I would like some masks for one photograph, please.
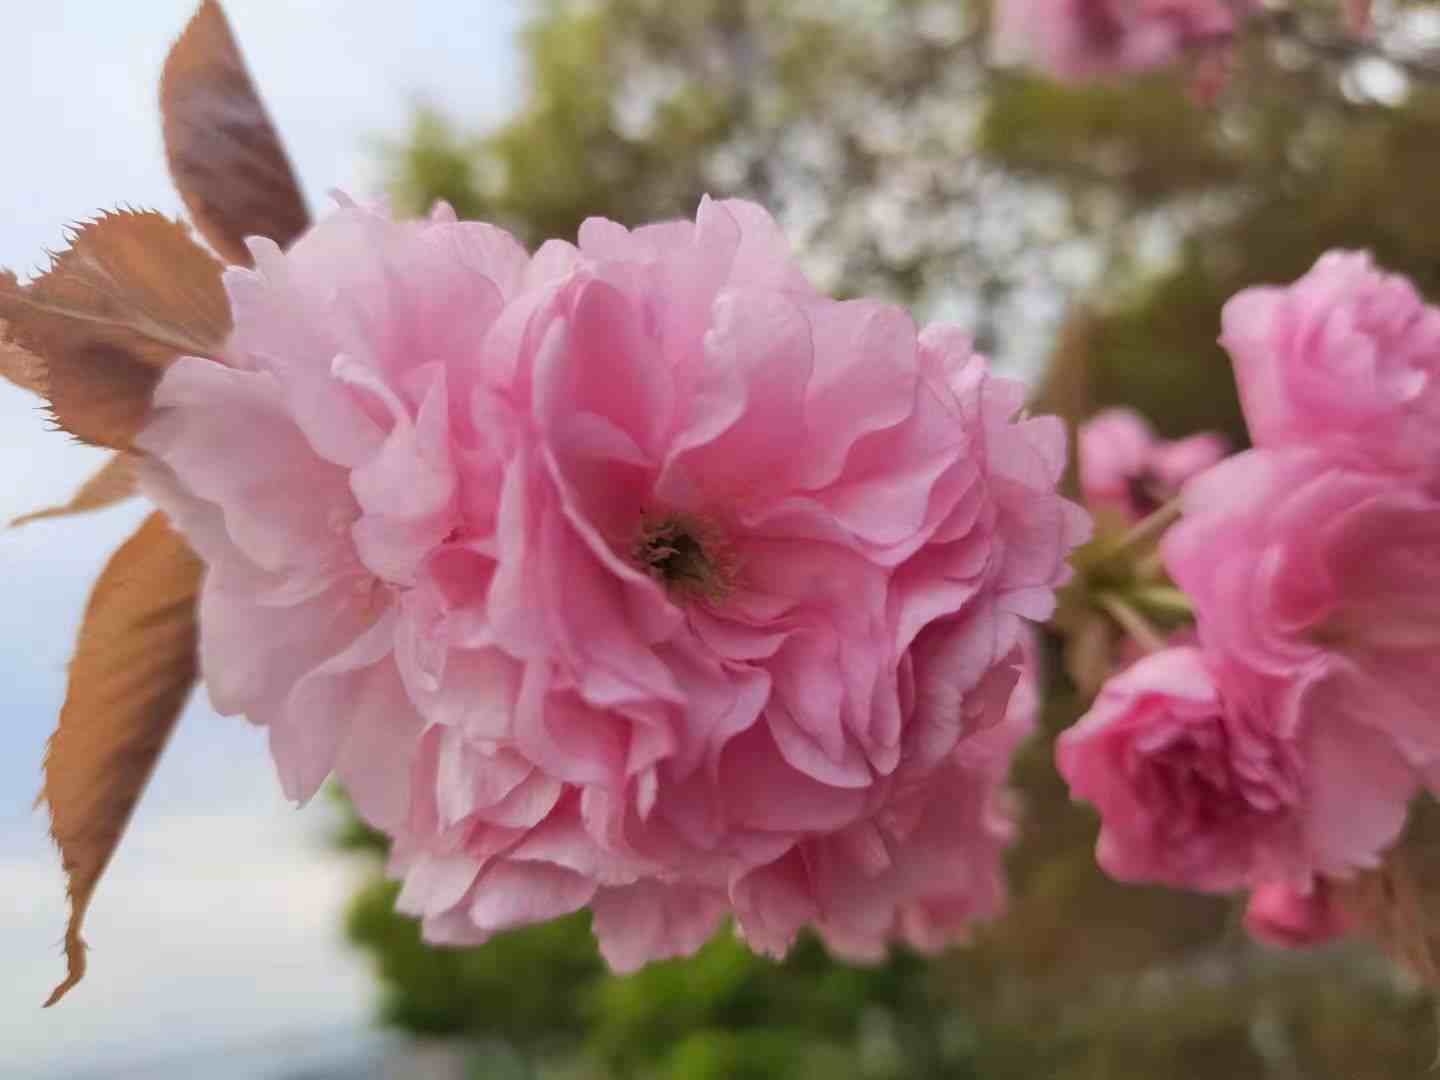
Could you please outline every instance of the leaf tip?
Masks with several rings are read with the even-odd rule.
[[[172,178],[201,235],[228,263],[251,265],[244,240],[247,235],[263,235],[287,246],[309,227],[309,215],[290,162],[246,66],[229,19],[217,0],[203,0],[168,54],[161,72],[159,94],[166,156]]]
[[[70,909],[64,940],[67,974],[45,1003],[48,1008],[62,999],[86,974],[86,946],[80,931],[98,884],[117,847],[196,678],[196,596],[204,567],[160,512],[152,514],[114,554],[93,587],[70,666],[65,700],[43,759],[44,781],[40,798],[50,810],[50,835],[60,852]],[[137,666],[148,674],[137,680]]]
[[[55,1005],[84,978],[86,971],[86,952],[87,946],[79,934],[76,915],[71,916],[71,926],[67,928],[65,944],[65,953],[67,964],[67,974],[63,981],[54,988],[42,1007],[47,1009]]]

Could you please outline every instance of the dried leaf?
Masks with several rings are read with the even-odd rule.
[[[152,514],[111,559],[93,589],[70,668],[68,690],[58,726],[47,747],[43,799],[50,807],[52,836],[61,852],[72,909],[64,941],[69,973],[45,1004],[52,1005],[82,978],[86,967],[81,927],[98,882],[116,848],[197,674],[196,599],[202,565],[161,514]]]
[[[1341,904],[1391,958],[1430,985],[1440,985],[1440,939],[1426,911],[1420,890],[1404,861],[1389,862],[1378,870],[1367,872],[1341,886]]]
[[[309,227],[309,216],[286,153],[251,80],[225,14],[216,0],[204,0],[167,58],[161,81],[160,100],[167,157],[172,177],[201,234],[229,262],[248,266],[252,260],[243,242],[246,236],[260,235],[287,246]]]
[[[11,521],[11,527],[17,527],[37,520],[74,515],[99,510],[124,500],[136,493],[137,485],[131,463],[125,454],[114,454],[107,463],[87,480],[70,500],[63,504],[22,515]]]
[[[1336,898],[1357,923],[1396,961],[1430,986],[1440,986],[1440,808],[1432,799],[1424,798],[1412,805],[1411,820],[1400,843],[1390,850],[1379,868],[1359,874],[1349,881],[1334,881]]]
[[[1093,413],[1093,361],[1092,356],[1096,319],[1093,313],[1082,308],[1070,316],[1061,329],[1058,344],[1043,382],[1032,404],[1035,411],[1057,415],[1064,421],[1070,437],[1071,451],[1061,489],[1072,498],[1078,495],[1079,425]]]
[[[165,367],[179,354],[216,356],[231,328],[228,304],[221,282],[222,265],[193,241],[185,227],[155,213],[126,211],[107,214],[73,232],[70,247],[53,259],[49,271],[22,288],[11,274],[0,275],[0,318],[8,321],[9,339],[43,361],[46,393],[59,426],[85,441],[124,450],[144,420],[153,388]]]
[[[21,388],[43,395],[45,386],[45,371],[43,362],[38,357],[11,340],[7,325],[0,320],[0,375]],[[12,275],[0,273],[0,290],[15,287]]]

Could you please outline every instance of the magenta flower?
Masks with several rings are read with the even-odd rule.
[[[1286,882],[1269,883],[1256,888],[1247,903],[1244,919],[1245,928],[1257,940],[1279,948],[1296,949],[1323,945],[1345,936],[1351,930],[1352,920],[1334,898],[1332,889],[1323,878],[1297,885]]]
[[[591,905],[602,948],[617,969],[695,950],[727,912],[755,946],[779,953],[809,923],[846,951],[872,955],[894,937],[933,947],[999,904],[999,853],[1008,834],[1001,784],[1021,721],[1008,709],[1028,620],[1048,617],[1069,550],[1088,534],[1084,513],[1055,494],[1065,449],[1058,420],[1018,418],[1022,389],[992,376],[956,329],[918,330],[897,307],[821,298],[793,265],[776,225],[753,204],[704,202],[696,219],[628,231],[606,220],[587,221],[577,247],[553,241],[529,257],[505,232],[445,215],[408,224],[350,205],[316,226],[287,253],[256,240],[256,270],[226,274],[236,327],[223,365],[182,359],[167,372],[141,443],[153,457],[146,483],[209,565],[200,612],[204,674],[216,707],[266,725],[286,794],[303,801],[334,771],[366,818],[395,837],[391,866],[432,941],[464,943]]]
[[[1163,548],[1167,568],[1194,604],[1202,643],[1226,665],[1274,680],[1309,680],[1322,687],[1327,707],[1352,722],[1387,730],[1411,759],[1426,766],[1440,758],[1440,738],[1433,723],[1440,705],[1440,684],[1434,677],[1433,658],[1440,631],[1440,500],[1385,474],[1350,470],[1318,452],[1254,450],[1227,460],[1190,483],[1185,492],[1185,516],[1166,537]]]
[[[1078,435],[1079,475],[1083,497],[1092,510],[1106,509],[1129,521],[1147,515],[1177,495],[1185,482],[1225,457],[1227,445],[1222,436],[1206,432],[1175,441],[1158,440],[1145,418],[1127,408],[1112,408],[1099,413],[1081,425]]]
[[[1222,343],[1232,356],[1251,436],[1256,446],[1323,449],[1360,467],[1434,473],[1440,462],[1440,310],[1424,302],[1407,279],[1377,270],[1366,253],[1332,252],[1322,257],[1310,272],[1288,287],[1251,287],[1230,300],[1224,310]]]
[[[1187,49],[1229,42],[1238,30],[1237,18],[1247,15],[1256,5],[1246,0],[1238,3],[1227,0],[1000,0],[996,15],[996,42],[1003,53],[1025,55],[1054,77],[1074,81],[1156,69],[1176,61]]]
[[[1400,831],[1414,783],[1412,772],[1381,733],[1335,718],[1313,686],[1303,682],[1268,687],[1231,683],[1198,648],[1177,646],[1146,657],[1107,682],[1088,714],[1059,738],[1056,762],[1074,797],[1094,804],[1103,821],[1096,857],[1107,873],[1122,881],[1157,883],[1201,891],[1230,891],[1261,882],[1302,878],[1318,869],[1335,875],[1371,865]]]

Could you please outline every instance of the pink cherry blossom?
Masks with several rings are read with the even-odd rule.
[[[1302,878],[1317,870],[1339,875],[1374,864],[1401,827],[1414,782],[1411,771],[1383,735],[1364,726],[1349,724],[1325,708],[1315,687],[1302,680],[1266,686],[1231,680],[1200,649],[1176,646],[1146,657],[1106,682],[1090,711],[1057,742],[1057,764],[1074,797],[1094,804],[1103,822],[1096,856],[1106,872],[1123,881],[1158,883],[1202,891],[1229,891],[1260,882]]]
[[[1323,256],[1305,276],[1289,286],[1249,288],[1230,300],[1224,309],[1222,343],[1232,357],[1251,436],[1257,447],[1323,449],[1358,466],[1433,475],[1440,471],[1440,310],[1424,302],[1407,279],[1379,271],[1365,253],[1332,252]]]
[[[1353,470],[1318,451],[1250,451],[1221,463],[1190,483],[1185,492],[1184,518],[1167,535],[1162,548],[1168,571],[1192,600],[1203,645],[1229,666],[1264,678],[1315,683],[1325,707],[1347,722],[1384,729],[1412,760],[1427,767],[1440,759],[1440,738],[1433,720],[1440,708],[1440,682],[1434,677],[1433,658],[1440,635],[1440,500],[1387,474]]]
[[[1350,33],[1362,38],[1369,38],[1373,32],[1373,23],[1372,0],[1344,0],[1344,10],[1346,26]]]
[[[1082,424],[1078,433],[1079,477],[1084,500],[1092,510],[1108,510],[1129,521],[1144,517],[1178,494],[1185,481],[1224,458],[1228,448],[1224,439],[1215,433],[1203,433],[1173,441],[1159,440],[1143,417],[1129,409],[1111,407]]]
[[[574,245],[552,240],[530,256],[503,231],[440,213],[427,222],[393,222],[385,213],[346,205],[285,251],[255,240],[255,269],[226,273],[236,327],[222,363],[183,358],[167,371],[141,444],[150,456],[145,483],[209,565],[201,605],[202,669],[216,708],[266,726],[286,794],[303,801],[334,772],[367,819],[394,837],[390,866],[431,941],[464,943],[590,906],[602,950],[618,970],[696,949],[727,914],[754,946],[778,953],[808,924],[846,951],[871,956],[896,937],[932,948],[1000,904],[999,853],[1009,834],[1001,785],[1026,709],[1011,704],[1029,621],[1049,617],[1070,550],[1088,534],[1084,513],[1055,494],[1066,451],[1058,420],[1022,417],[1023,389],[993,376],[956,328],[917,329],[901,309],[870,301],[835,302],[818,295],[794,265],[775,222],[751,203],[704,201],[695,220],[636,229],[591,219]]]
[[[1025,55],[1055,78],[1081,80],[1160,68],[1176,61],[1185,50],[1227,43],[1238,30],[1237,18],[1247,15],[1256,5],[1245,0],[1238,3],[1227,0],[999,0],[996,16],[996,42],[1001,53]]]
[[[1323,878],[1297,885],[1286,882],[1267,883],[1255,889],[1248,902],[1244,918],[1245,927],[1253,937],[1269,945],[1290,949],[1305,948],[1326,944],[1342,937],[1350,930],[1352,920],[1336,901],[1331,888]]]

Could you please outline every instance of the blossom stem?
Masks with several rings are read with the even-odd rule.
[[[1163,580],[1165,576],[1165,567],[1162,554],[1158,548],[1139,559],[1135,564],[1135,575],[1138,580],[1143,581]]]
[[[1181,497],[1177,496],[1164,504],[1131,527],[1114,542],[1105,553],[1108,558],[1144,545],[1158,538],[1181,517],[1183,505]]]
[[[1164,634],[1138,610],[1118,594],[1109,592],[1100,594],[1095,598],[1100,605],[1128,635],[1148,653],[1153,653],[1165,648]]]
[[[1140,608],[1154,615],[1172,617],[1193,617],[1193,607],[1188,595],[1181,590],[1172,586],[1155,585],[1142,588],[1132,594],[1132,598]]]

